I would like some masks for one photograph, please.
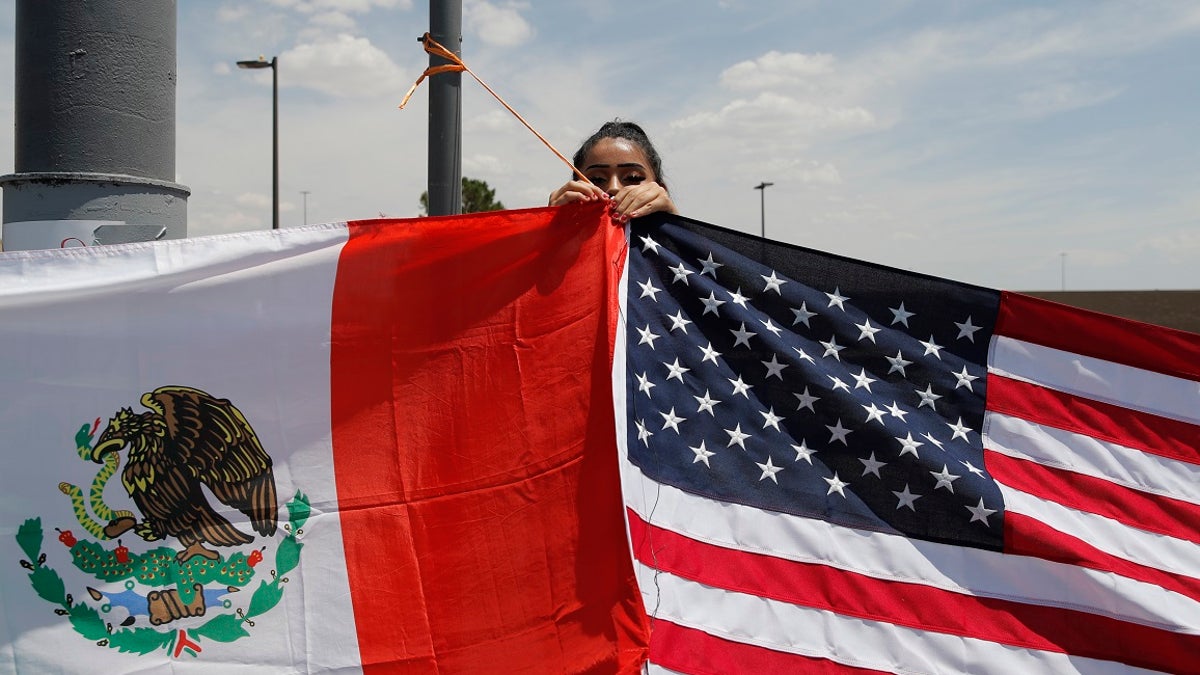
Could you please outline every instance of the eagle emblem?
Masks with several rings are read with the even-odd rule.
[[[101,464],[89,485],[62,481],[56,487],[70,499],[70,517],[51,516],[52,526],[43,526],[43,517],[30,517],[17,529],[16,541],[27,557],[20,562],[36,595],[51,604],[55,615],[66,618],[75,632],[99,645],[127,653],[145,654],[164,649],[174,657],[199,655],[204,641],[230,643],[250,635],[257,619],[280,603],[291,571],[299,565],[304,527],[311,512],[308,497],[298,489],[286,504],[286,517],[282,523],[272,459],[242,412],[228,400],[187,386],[163,386],[140,396],[145,413],[122,407],[102,426],[100,417],[80,427],[75,435],[75,453],[91,467]],[[135,511],[109,505],[106,487],[117,475]],[[65,550],[45,547],[46,538],[54,535]]]
[[[92,450],[92,460],[102,464],[108,454],[128,450],[121,481],[144,518],[139,524],[130,519],[109,523],[109,536],[116,536],[131,527],[145,542],[174,537],[185,547],[177,554],[180,563],[198,555],[215,561],[220,555],[206,546],[237,546],[251,543],[254,538],[237,528],[210,504],[201,487],[206,487],[219,502],[245,515],[256,534],[271,537],[277,530],[277,495],[271,460],[245,417],[231,402],[190,387],[164,386],[142,395],[141,403],[151,411],[138,414],[124,407],[111,418]]]

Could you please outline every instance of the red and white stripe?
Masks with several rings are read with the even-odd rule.
[[[1006,506],[1005,552],[991,552],[842,527],[815,520],[714,501],[654,482],[628,463],[622,469],[633,551],[647,611],[652,618],[651,672],[710,673],[751,672],[1091,673],[1200,672],[1200,374],[1200,336],[1156,328],[1006,294],[989,363],[988,404],[983,436],[988,471],[1001,484]],[[613,370],[618,410],[624,407],[624,371],[619,363]]]

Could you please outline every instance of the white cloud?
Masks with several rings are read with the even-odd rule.
[[[785,53],[772,50],[754,60],[743,61],[728,68],[722,73],[720,80],[722,85],[732,89],[766,89],[799,85],[817,76],[824,76],[833,73],[834,57],[829,54],[821,54]]]
[[[356,21],[345,13],[335,11],[319,12],[313,15],[310,20],[313,25],[332,30],[344,32],[349,31],[356,27]]]
[[[717,130],[741,132],[768,133],[779,130],[785,130],[791,135],[811,135],[817,132],[833,130],[855,131],[869,129],[876,126],[876,119],[871,112],[860,106],[844,107],[818,104],[771,92],[764,92],[752,99],[737,99],[727,104],[717,111],[697,113],[671,123],[672,128],[683,130]]]
[[[475,35],[485,44],[500,47],[509,47],[526,43],[534,34],[534,29],[520,13],[530,9],[530,3],[510,1],[498,4],[483,0],[467,0],[463,8],[463,19],[466,29]]]
[[[270,208],[271,204],[271,197],[258,193],[244,193],[235,198],[235,203],[241,206],[254,207]]]
[[[217,11],[217,19],[222,22],[227,23],[237,22],[248,16],[250,9],[244,5],[235,6],[229,5],[222,5]]]
[[[325,41],[299,45],[281,55],[280,79],[287,85],[305,87],[339,98],[368,98],[380,96],[397,96],[406,88],[409,75],[404,73],[385,52],[373,45],[369,39],[342,34]]]
[[[366,13],[377,7],[384,9],[411,9],[413,5],[412,0],[270,0],[271,4],[280,7],[297,11],[308,14],[330,11],[344,13]]]

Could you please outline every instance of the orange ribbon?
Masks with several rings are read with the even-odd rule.
[[[430,54],[445,59],[451,63],[432,66],[426,69],[412,86],[399,105],[399,109],[404,109],[413,94],[421,83],[428,77],[439,74],[465,71],[470,75],[507,110],[532,133],[582,180],[588,182],[587,177],[574,166],[572,162],[568,159],[537,131],[501,97],[484,82],[463,62],[461,58],[434,40],[427,31],[421,39],[425,51]]]

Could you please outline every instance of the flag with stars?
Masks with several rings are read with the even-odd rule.
[[[631,545],[651,626],[651,660],[657,669],[686,672],[1200,672],[1200,336],[1131,322],[1033,299],[822,254],[672,216],[631,225],[614,362],[614,390]]]

